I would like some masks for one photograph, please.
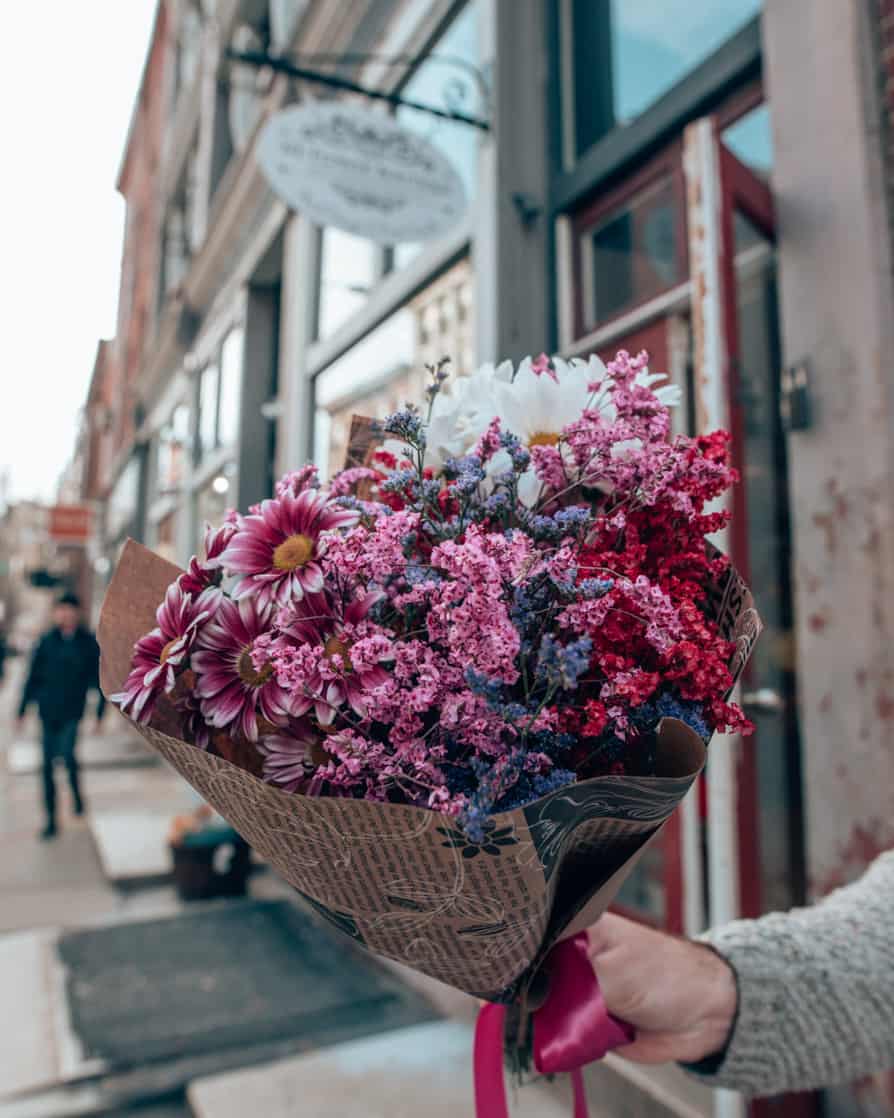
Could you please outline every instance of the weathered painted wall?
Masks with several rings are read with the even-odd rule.
[[[786,363],[809,358],[815,391],[814,429],[790,435],[791,489],[794,519],[796,623],[807,806],[809,878],[816,894],[855,877],[877,851],[894,844],[894,463],[892,459],[892,309],[890,239],[878,122],[876,64],[869,5],[851,0],[825,0],[821,5],[768,0],[764,20],[767,85],[772,114],[776,157],[773,186],[778,207],[783,344]]]

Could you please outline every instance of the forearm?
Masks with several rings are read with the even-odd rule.
[[[894,853],[883,856],[858,883],[835,893],[814,908],[733,923],[704,937],[729,963],[737,976],[738,1009],[730,1039],[718,1068],[706,1077],[712,1085],[728,1087],[753,1095],[773,1094],[844,1082],[894,1066]]]

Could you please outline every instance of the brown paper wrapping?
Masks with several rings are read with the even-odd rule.
[[[527,981],[554,940],[591,922],[608,906],[648,842],[681,801],[705,762],[705,744],[684,724],[665,719],[659,730],[657,775],[650,777],[601,777],[563,788],[525,807],[495,816],[483,843],[471,843],[450,819],[422,808],[289,794],[258,779],[254,747],[218,741],[209,753],[179,738],[174,709],[161,702],[150,727],[136,727],[148,742],[329,922],[373,952],[395,959],[461,990],[491,1000],[510,1000]],[[127,542],[103,605],[98,634],[102,653],[101,681],[106,695],[120,690],[128,674],[134,642],[154,626],[154,612],[178,569],[131,540]],[[734,669],[740,672],[760,627],[749,593],[733,571],[712,592],[712,606],[736,648]]]

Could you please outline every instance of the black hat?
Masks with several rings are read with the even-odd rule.
[[[77,609],[81,609],[81,602],[79,597],[74,593],[69,591],[62,594],[57,600],[57,605],[62,606],[69,606]]]

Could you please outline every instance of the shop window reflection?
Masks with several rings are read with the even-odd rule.
[[[465,375],[473,369],[472,271],[468,259],[463,259],[436,279],[318,376],[315,382],[316,409],[314,431],[315,460],[326,478],[343,466],[353,415],[378,418],[410,402],[421,403],[425,378],[425,366],[449,355],[453,376]]]
[[[318,335],[321,339],[330,335],[365,304],[379,276],[380,249],[373,242],[333,228],[323,230],[321,248]]]
[[[242,381],[244,340],[244,332],[241,327],[231,330],[224,341],[221,352],[220,371],[219,412],[217,442],[221,447],[234,447],[238,442]]]
[[[685,248],[682,242],[682,229],[677,217],[678,208],[672,179],[668,177],[649,187],[581,233],[581,248],[583,264],[585,328],[590,328],[667,290],[682,279]]]
[[[454,64],[456,59],[477,67],[479,57],[477,32],[478,24],[477,4],[468,3],[433,47],[433,57],[423,61],[401,91],[405,97],[429,105],[471,115],[478,115],[483,111],[478,85],[472,73]],[[469,126],[436,118],[413,109],[402,107],[396,113],[399,122],[412,131],[422,135],[447,155],[462,180],[468,203],[474,199],[476,192],[479,131]],[[402,244],[394,248],[394,268],[404,268],[424,247],[419,244]]]
[[[614,129],[631,123],[754,18],[762,8],[761,0],[665,0],[661,3],[625,0],[565,0],[561,6],[565,64],[571,76],[570,103],[563,114],[568,130],[564,139],[566,163],[570,163]]]

